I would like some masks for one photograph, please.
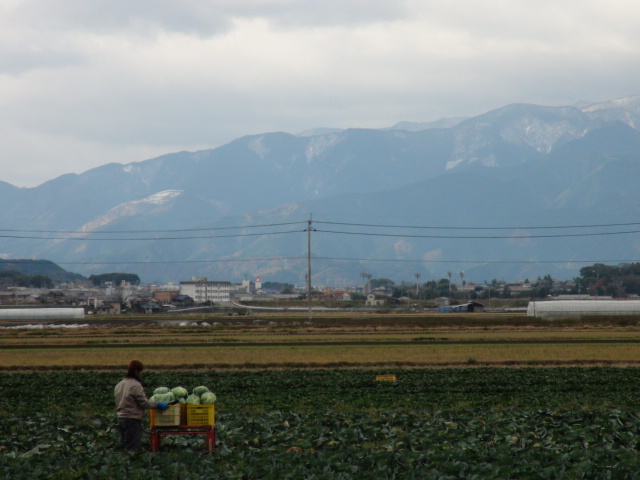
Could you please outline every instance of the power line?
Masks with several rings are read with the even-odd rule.
[[[640,222],[634,222],[599,224],[591,224],[552,226],[513,226],[487,227],[418,225],[406,225],[363,223],[339,222],[312,220],[317,224],[350,226],[357,227],[417,229],[432,230],[525,230],[605,228],[625,226],[640,225]],[[0,232],[27,233],[46,233],[83,235],[106,234],[122,234],[194,232],[260,228],[293,225],[306,225],[308,221],[297,221],[263,224],[230,226],[220,227],[168,229],[119,230],[90,230],[86,231],[70,230],[49,230],[27,229],[4,229],[0,228]],[[32,237],[9,237],[13,238],[34,238]],[[620,233],[637,233],[633,231]]]
[[[126,234],[149,233],[178,232],[216,231],[221,230],[258,228],[291,225],[306,225],[306,222],[285,222],[279,223],[249,225],[202,228],[180,229],[148,230],[91,230],[87,231],[69,230],[46,230],[24,229],[0,229],[0,232],[35,233],[55,233],[78,234],[86,235],[95,234]]]
[[[403,259],[357,258],[335,257],[313,256],[314,260],[348,261],[367,262],[411,263],[432,263],[473,264],[534,264],[579,263],[595,264],[596,263],[633,263],[640,262],[640,259],[628,260],[578,260],[574,259],[556,260],[457,260],[459,259],[446,260]]]
[[[232,238],[289,234],[306,232],[310,243],[311,231],[321,233],[385,237],[452,239],[517,239],[607,236],[640,233],[640,230],[605,232],[591,232],[536,235],[446,235],[387,233],[328,230],[313,228],[312,223],[330,225],[340,225],[356,227],[409,229],[478,230],[592,228],[629,226],[640,224],[635,222],[584,225],[512,227],[458,227],[446,226],[442,227],[409,225],[390,225],[321,221],[310,220],[303,222],[289,222],[209,228],[157,230],[119,231],[93,231],[85,232],[57,230],[20,230],[0,229],[1,232],[60,233],[72,236],[61,236],[0,235],[1,238],[45,240],[108,241],[139,241]],[[309,264],[311,259],[320,260],[366,262],[425,263],[476,264],[536,264],[569,263],[632,263],[638,260],[577,260],[573,259],[561,260],[445,260],[362,258],[346,258],[311,256],[309,246],[306,259]],[[288,257],[242,258],[199,260],[133,261],[103,262],[96,261],[76,262],[55,262],[64,265],[108,265],[183,264],[299,260],[306,257]],[[306,229],[214,235],[173,236],[110,238],[87,236],[94,234],[130,234],[172,232],[195,232],[263,228],[298,224],[306,225]]]
[[[75,237],[45,237],[35,236],[13,235],[0,235],[0,238],[25,239],[48,240],[63,240],[86,241],[144,241],[167,240],[183,240],[202,239],[225,238],[231,238],[257,236],[297,233],[303,232],[305,230],[291,230],[287,231],[263,232],[239,234],[221,235],[193,236],[167,237],[144,237],[116,238]],[[84,235],[81,233],[73,232],[78,235]]]
[[[359,232],[354,232],[331,230],[314,229],[315,232],[322,233],[349,235],[406,238],[462,239],[516,239],[549,238],[584,237],[601,236],[608,236],[640,233],[640,230],[609,232],[575,233],[540,235],[532,235],[528,234],[522,235],[426,235],[391,233]],[[305,232],[308,230],[288,230],[286,231],[264,232],[222,235],[186,236],[148,237],[138,237],[118,238],[86,237],[84,232],[75,232],[69,233],[77,236],[60,237],[56,236],[3,235],[0,238],[44,240],[102,241],[145,241],[178,240],[208,239],[221,238],[234,238],[258,236],[288,234]]]
[[[612,264],[639,263],[640,259],[625,259],[591,260],[569,259],[547,260],[477,260],[469,259],[461,260],[457,259],[443,260],[405,259],[365,258],[332,257],[318,256],[312,256],[311,260],[318,260],[360,262],[416,263],[463,264],[551,264],[574,263],[597,264],[595,263]],[[307,260],[307,256],[293,256],[291,257],[262,257],[258,258],[252,257],[245,258],[192,260],[138,261],[100,262],[102,261],[66,262],[62,261],[53,263],[63,265],[107,265],[138,264],[142,265],[149,264],[187,264],[220,263],[249,262],[260,261]],[[47,260],[33,260],[32,263],[51,263]]]
[[[515,230],[556,229],[588,228],[605,227],[615,227],[636,225],[640,225],[640,222],[617,223],[603,224],[571,225],[559,226],[518,226],[496,227],[465,227],[443,226],[392,225],[386,224],[374,224],[356,223],[340,222],[322,221],[314,220],[314,223],[333,225],[353,226],[364,227],[389,228],[420,229],[455,230]]]
[[[243,262],[266,261],[295,260],[306,260],[307,256],[296,256],[292,257],[275,257],[253,258],[214,259],[200,260],[185,260],[151,261],[130,261],[108,262],[93,261],[91,262],[53,262],[60,265],[121,265],[125,264],[129,265],[138,264],[136,265],[157,264],[192,264],[215,263],[226,263]],[[43,260],[42,263],[49,262]],[[33,262],[38,262],[37,260]]]
[[[640,233],[640,230],[613,232],[579,233],[571,234],[543,235],[498,235],[494,236],[486,235],[462,235],[458,236],[452,235],[427,235],[405,234],[394,233],[392,234],[365,232],[354,232],[316,229],[320,233],[326,233],[348,235],[387,237],[418,238],[453,239],[520,239],[543,238],[589,237],[592,236],[605,236],[629,234]]]

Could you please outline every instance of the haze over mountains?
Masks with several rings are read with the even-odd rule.
[[[636,223],[640,217],[640,96],[601,103],[559,107],[514,104],[468,119],[448,119],[427,123],[401,122],[387,129],[321,129],[297,135],[278,132],[246,136],[212,150],[176,153],[127,165],[113,163],[78,174],[64,175],[34,188],[18,188],[0,181],[1,258],[46,258],[83,275],[117,270],[138,273],[145,282],[186,280],[195,275],[217,280],[238,281],[246,277],[303,284],[306,272],[307,222],[312,217],[313,284],[343,285],[361,282],[361,272],[398,281],[429,280],[464,271],[465,279],[478,282],[494,279],[517,281],[549,273],[556,278],[572,278],[583,265],[597,261],[638,261],[640,240]]]

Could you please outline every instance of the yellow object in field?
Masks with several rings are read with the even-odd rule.
[[[203,404],[199,405],[187,405],[187,424],[190,426],[213,425],[215,424],[215,409],[213,404]]]
[[[384,374],[380,375],[376,375],[376,381],[389,381],[396,382],[397,380],[397,378],[395,374]]]

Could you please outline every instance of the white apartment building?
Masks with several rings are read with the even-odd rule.
[[[181,295],[186,295],[192,298],[197,303],[203,303],[207,301],[211,301],[215,303],[226,302],[230,302],[230,292],[232,288],[231,282],[221,281],[210,281],[205,277],[192,277],[191,281],[180,281],[180,291]]]

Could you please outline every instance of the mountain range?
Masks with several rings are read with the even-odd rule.
[[[19,188],[0,181],[0,259],[48,259],[83,275],[120,271],[139,274],[144,282],[183,281],[195,276],[234,281],[249,278],[304,284],[310,242],[313,284],[346,285],[362,282],[363,273],[404,281],[437,279],[463,271],[465,280],[480,282],[494,279],[516,281],[548,274],[560,279],[573,278],[585,264],[637,262],[640,240],[637,231],[640,207],[640,95],[604,102],[554,107],[514,103],[472,118],[454,118],[425,123],[401,122],[387,129],[320,129],[297,134],[277,132],[242,137],[218,148],[194,152],[180,152],[126,165],[111,163],[80,174],[66,174],[33,188]]]

